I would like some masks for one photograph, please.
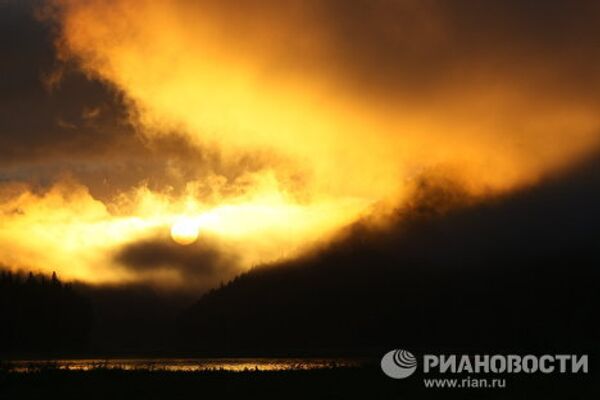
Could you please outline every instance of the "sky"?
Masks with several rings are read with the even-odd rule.
[[[599,3],[592,1],[503,1],[355,0],[300,1],[286,0],[213,1],[89,0],[0,0],[0,264],[10,268],[60,272],[63,277],[90,283],[147,283],[170,288],[210,288],[256,265],[293,259],[335,238],[340,230],[360,219],[382,229],[392,220],[390,213],[415,199],[424,177],[458,186],[474,202],[485,202],[516,191],[537,186],[597,152],[600,138]]]

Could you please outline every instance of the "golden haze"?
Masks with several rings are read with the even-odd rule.
[[[219,1],[194,2],[137,0],[54,1],[53,13],[61,29],[57,44],[63,59],[75,59],[88,74],[117,88],[128,100],[131,119],[142,135],[152,138],[175,131],[185,133],[195,145],[231,160],[255,153],[270,157],[269,167],[249,174],[243,190],[206,200],[194,190],[198,182],[191,180],[185,194],[175,197],[140,185],[108,202],[100,202],[78,183],[60,182],[45,194],[35,194],[27,188],[6,188],[2,205],[4,213],[13,212],[2,221],[0,246],[13,249],[1,262],[11,265],[61,269],[69,277],[95,282],[140,280],[137,274],[112,264],[112,253],[125,244],[154,235],[167,235],[173,224],[183,219],[198,225],[202,235],[215,236],[240,258],[238,268],[298,255],[313,243],[328,237],[338,228],[355,220],[376,203],[399,204],[407,194],[406,184],[430,168],[441,168],[473,195],[492,195],[527,185],[591,152],[598,145],[600,121],[595,108],[576,98],[563,98],[550,81],[537,82],[542,91],[526,91],[519,79],[511,79],[509,70],[495,70],[484,65],[457,77],[454,72],[437,78],[436,88],[419,91],[407,85],[383,91],[370,91],[366,82],[352,80],[351,67],[336,58],[337,51],[330,25],[317,6],[309,7],[307,2],[249,2],[236,8]],[[389,39],[406,44],[407,53],[422,46],[443,45],[446,38],[443,24],[432,18],[428,30],[410,40],[393,30],[388,31]],[[389,70],[389,66],[368,65],[374,74]],[[177,276],[160,277],[178,282]]]

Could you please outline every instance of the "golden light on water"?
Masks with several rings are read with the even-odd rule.
[[[246,371],[283,371],[328,369],[334,367],[357,367],[363,365],[365,360],[348,358],[312,358],[269,359],[265,358],[223,359],[179,359],[171,358],[169,359],[84,359],[62,360],[40,360],[12,361],[6,365],[10,371],[25,373],[31,373],[50,366],[59,370],[78,371],[91,371],[97,369],[114,369],[134,371],[170,371],[174,372],[229,371],[235,372]]]

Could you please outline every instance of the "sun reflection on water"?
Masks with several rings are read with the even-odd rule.
[[[129,371],[149,371],[190,372],[223,371],[234,372],[257,371],[291,371],[357,367],[363,364],[363,360],[343,358],[233,358],[229,359],[85,359],[63,360],[24,360],[12,361],[8,363],[8,370],[12,372],[25,373],[31,373],[51,369],[71,371],[89,371],[101,369],[111,369]]]

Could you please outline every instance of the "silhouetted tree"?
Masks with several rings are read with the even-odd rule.
[[[0,278],[0,358],[7,356],[50,354],[59,354],[82,350],[87,346],[92,323],[92,311],[90,302],[67,285],[63,285],[54,271],[50,279],[42,274],[34,275],[31,271],[26,275],[9,271],[2,271]]]

